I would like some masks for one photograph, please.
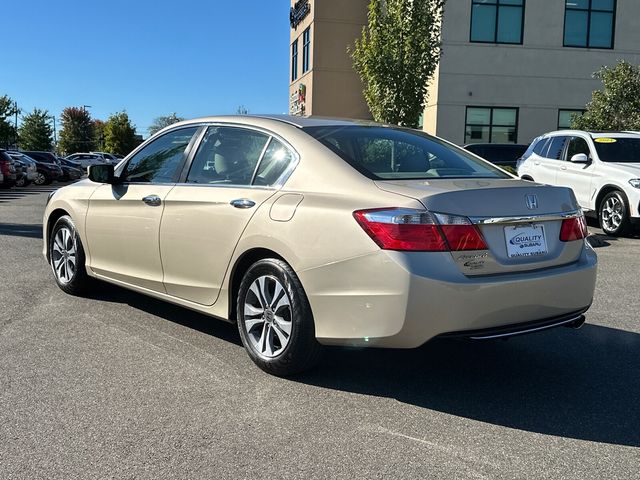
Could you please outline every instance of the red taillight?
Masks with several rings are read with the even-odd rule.
[[[588,232],[584,215],[579,217],[564,219],[561,226],[560,239],[561,241],[565,242],[583,239],[588,235]]]
[[[5,175],[9,175],[10,173],[10,165],[9,161],[5,160],[0,160],[0,172],[1,172]]]
[[[465,217],[430,213],[426,211],[407,209],[385,208],[381,209],[362,210],[354,212],[354,217],[365,231],[382,249],[406,251],[442,251],[485,250],[487,246],[479,230]]]
[[[452,251],[483,250],[487,249],[487,246],[478,229],[475,225],[443,225],[442,230]]]

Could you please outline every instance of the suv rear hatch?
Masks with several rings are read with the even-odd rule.
[[[487,249],[479,250],[451,251],[451,255],[462,272],[469,276],[512,273],[561,266],[577,261],[582,251],[586,229],[583,216],[572,191],[567,188],[548,186],[519,180],[491,179],[421,179],[417,180],[403,180],[375,181],[377,187],[383,190],[419,200],[429,212],[467,217],[477,227],[485,241]]]

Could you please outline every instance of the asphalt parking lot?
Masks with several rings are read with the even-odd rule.
[[[234,326],[103,283],[90,300],[68,296],[58,289],[41,254],[41,215],[49,186],[0,191],[0,478],[48,479],[123,478],[544,478],[640,478],[640,238],[610,239],[591,227],[597,241],[600,265],[596,296],[585,326],[577,331],[563,328],[505,341],[478,343],[436,341],[412,351],[329,349],[319,369],[293,379],[279,379],[264,374],[246,357]]]

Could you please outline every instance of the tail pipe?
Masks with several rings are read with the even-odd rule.
[[[565,326],[576,330],[581,328],[584,324],[586,320],[586,319],[585,315],[580,315],[580,316],[571,322],[566,324]]]

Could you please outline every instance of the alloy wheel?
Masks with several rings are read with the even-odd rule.
[[[61,283],[66,284],[71,281],[75,273],[77,265],[77,253],[75,237],[72,231],[65,226],[57,230],[53,242],[51,252],[51,261],[54,272],[57,278]]]
[[[604,229],[608,231],[616,231],[620,226],[623,220],[624,212],[624,206],[619,198],[611,196],[605,202],[601,210],[602,221]]]
[[[37,185],[43,185],[46,181],[46,177],[40,172],[38,172],[35,177],[34,182]]]
[[[264,357],[273,358],[282,353],[289,343],[291,337],[292,325],[291,302],[286,290],[278,278],[268,275],[263,275],[254,280],[247,293],[244,304],[244,328],[251,345],[257,353]]]

